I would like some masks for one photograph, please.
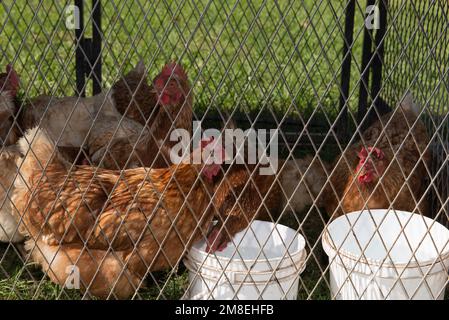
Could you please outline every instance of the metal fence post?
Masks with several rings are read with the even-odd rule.
[[[392,110],[382,98],[378,97],[381,86],[382,74],[382,68],[384,49],[384,41],[387,25],[387,1],[380,0],[379,3],[379,28],[373,36],[373,31],[365,26],[364,30],[363,47],[361,67],[362,72],[360,85],[358,109],[358,114],[357,118],[360,123],[368,111],[368,115],[365,120],[361,126],[362,130],[365,129],[377,119],[377,114],[382,115]],[[371,98],[371,104],[373,108],[368,109],[368,103],[369,91]],[[374,0],[367,1],[367,7],[376,4]],[[374,48],[373,44],[374,39]]]
[[[340,113],[340,117],[339,122],[336,129],[340,138],[345,141],[347,137],[347,129],[348,111],[347,102],[349,98],[350,81],[351,65],[351,57],[352,59],[351,51],[353,43],[353,35],[355,11],[355,0],[350,0],[346,8],[345,27],[343,50],[343,61],[341,69],[340,100],[339,107]]]
[[[101,76],[102,71],[101,60],[101,43],[102,39],[101,24],[101,0],[92,0],[92,38],[86,38],[84,35],[84,0],[75,0],[75,4],[79,9],[79,29],[75,29],[76,49],[76,87],[77,85],[76,95],[85,96],[86,77],[90,77],[93,82],[93,94],[98,94],[101,90]]]
[[[378,94],[380,90],[382,82],[382,66],[384,54],[384,42],[387,26],[387,12],[388,0],[381,0],[379,4],[380,22],[380,28],[377,32],[375,38],[375,46],[373,54],[374,56],[372,66],[373,77],[372,78],[371,95],[374,102],[374,106],[375,104],[377,108],[376,101],[379,99]]]
[[[363,43],[363,48],[361,62],[361,67],[359,97],[358,106],[357,121],[360,122],[364,117],[367,112],[368,97],[368,93],[370,73],[372,62],[372,41],[373,33],[371,29],[365,24],[364,28]],[[368,0],[366,4],[366,8],[375,4],[375,0]]]

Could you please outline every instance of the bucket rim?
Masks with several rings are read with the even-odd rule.
[[[207,260],[210,256],[215,257],[220,260],[228,262],[232,260],[232,261],[249,263],[255,263],[259,261],[265,261],[278,262],[285,259],[289,256],[292,258],[304,254],[306,251],[306,242],[304,236],[300,233],[293,229],[287,226],[280,224],[275,224],[271,222],[256,220],[254,220],[248,227],[241,231],[242,232],[248,228],[254,223],[261,223],[273,225],[273,229],[279,227],[289,229],[295,232],[294,240],[290,241],[290,245],[294,243],[295,241],[299,241],[298,250],[290,254],[285,253],[284,255],[275,258],[269,259],[264,257],[264,260],[254,259],[242,259],[234,253],[234,257],[228,257],[218,256],[213,253],[211,254],[204,251],[200,250],[193,245],[189,250],[187,256],[191,256],[193,251],[194,252],[205,257],[206,258],[202,260]],[[235,246],[235,252],[237,252],[239,248]],[[286,246],[285,248],[288,253],[288,249]]]
[[[290,263],[285,265],[281,267],[278,262],[277,266],[269,270],[268,269],[264,270],[254,271],[251,269],[258,263],[268,263],[272,261],[267,259],[261,260],[252,260],[248,262],[251,262],[248,270],[241,270],[229,267],[233,265],[227,261],[222,261],[223,264],[226,264],[226,272],[240,273],[244,273],[251,272],[255,274],[268,273],[275,271],[278,272],[291,267],[300,265],[302,269],[302,267],[308,263],[306,263],[307,257],[307,250],[303,250],[291,256]],[[192,263],[196,266],[198,270],[202,268],[208,269],[212,269],[215,271],[224,271],[216,269],[216,265],[206,262],[211,259],[219,260],[212,255],[207,256],[202,262],[191,255],[187,255],[184,259]],[[238,262],[244,262],[242,259],[238,259]],[[248,264],[244,263],[245,267]]]
[[[332,255],[339,255],[354,262],[361,263],[372,266],[378,266],[381,268],[410,268],[425,267],[438,264],[439,262],[443,263],[444,261],[449,259],[449,242],[446,246],[445,253],[441,254],[434,258],[422,262],[414,260],[407,263],[395,263],[392,261],[383,261],[378,259],[374,259],[364,256],[355,254],[341,248],[337,250],[330,238],[328,227],[332,225],[338,218],[328,224],[325,228],[322,238],[322,246],[329,258]],[[369,209],[370,212],[389,210],[384,213],[388,215],[390,211],[401,212],[410,215],[414,215],[414,213],[401,210],[390,209],[392,210],[384,209]],[[360,214],[369,210],[360,210],[347,213],[346,215]],[[446,229],[442,224],[427,217],[421,216],[426,220],[433,222]]]

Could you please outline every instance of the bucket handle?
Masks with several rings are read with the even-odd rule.
[[[217,277],[201,275],[201,277],[205,278],[209,280],[216,281],[218,280],[218,284],[220,285],[223,283],[235,284],[236,275],[234,274],[237,272],[229,271],[225,271],[223,272],[225,276],[226,277],[220,276],[222,277]],[[193,272],[197,272],[198,271],[192,264],[191,260],[189,259],[184,259],[184,263],[187,269]]]

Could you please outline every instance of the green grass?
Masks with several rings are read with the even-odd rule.
[[[287,111],[289,115],[306,117],[316,109],[334,117],[338,108],[340,68],[342,57],[345,1],[281,1],[230,1],[222,2],[202,0],[198,1],[169,0],[158,3],[144,1],[140,4],[123,1],[103,2],[103,85],[108,88],[123,73],[127,71],[142,58],[147,65],[152,79],[169,59],[176,59],[183,63],[191,79],[196,100],[195,110],[200,114],[209,108],[213,111],[219,109],[250,111],[273,110],[280,116]],[[74,31],[67,29],[64,2],[30,0],[4,0],[0,6],[0,16],[4,22],[0,31],[2,37],[0,63],[4,65],[12,61],[22,77],[22,84],[27,97],[45,93],[60,95],[72,95],[75,87]],[[435,102],[445,95],[443,84],[437,86],[449,54],[449,47],[442,45],[441,31],[433,21],[439,19],[438,4],[434,4],[422,24],[431,37],[440,41],[435,49],[423,40],[421,29],[409,26],[420,22],[412,6],[406,6],[402,15],[410,18],[396,19],[389,27],[385,61],[388,67],[382,70],[389,88],[386,93],[394,104],[409,84],[422,102],[436,89]],[[349,108],[356,111],[363,35],[363,11],[365,1],[356,1],[356,12]],[[90,17],[85,13],[86,36],[91,36]],[[418,5],[416,9],[421,16],[427,12],[427,6]],[[398,2],[393,1],[391,5],[394,10],[400,9]]]
[[[103,72],[104,86],[109,87],[121,73],[128,70],[141,58],[146,62],[151,79],[169,59],[181,60],[192,80],[196,99],[195,110],[199,112],[211,107],[231,110],[235,108],[247,111],[268,107],[280,113],[288,110],[293,115],[320,107],[330,113],[335,113],[338,104],[342,40],[342,31],[337,25],[344,25],[344,12],[343,1],[324,2],[318,7],[314,1],[279,1],[235,1],[220,2],[198,1],[173,1],[161,2],[156,8],[151,1],[142,1],[142,6],[125,1],[103,2]],[[2,42],[3,50],[2,64],[12,61],[22,77],[23,88],[27,97],[46,92],[61,95],[73,94],[75,85],[74,31],[66,29],[64,7],[60,2],[45,1],[5,0],[0,8],[0,15],[5,26],[0,35],[11,40]],[[359,53],[361,36],[356,34],[357,44],[353,52]],[[361,24],[361,16],[358,9],[357,22]],[[90,18],[86,13],[85,23],[89,24]],[[92,30],[88,29],[85,35],[90,36]]]
[[[429,101],[429,106],[433,113],[446,114],[448,110],[447,100],[448,94],[443,79],[447,78],[447,61],[449,57],[449,47],[445,44],[446,30],[442,27],[447,24],[441,21],[446,19],[440,3],[436,2],[431,4],[424,2],[418,2],[413,5],[405,5],[399,1],[391,1],[390,5],[393,11],[402,11],[403,18],[390,19],[390,32],[387,36],[385,62],[388,67],[383,69],[383,79],[385,87],[384,95],[392,103],[402,96],[403,92],[409,89],[417,99],[423,103]],[[428,39],[423,35],[424,31],[428,35]]]

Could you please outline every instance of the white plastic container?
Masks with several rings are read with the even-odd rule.
[[[368,210],[351,213],[338,218],[329,225],[323,236],[322,245],[329,258],[330,264],[330,281],[332,297],[336,299],[443,299],[445,286],[448,279],[449,253],[449,230],[440,224],[420,215],[402,211],[388,210]]]
[[[229,243],[225,250],[211,254],[205,252],[206,245],[205,241],[198,243],[192,247],[184,262],[189,271],[189,278],[190,286],[184,298],[193,300],[200,299],[237,299],[241,300],[258,299],[297,299],[299,275],[305,268],[306,251],[304,238],[294,230],[285,226],[261,221],[254,221],[248,228],[235,235],[233,240],[235,244]]]

